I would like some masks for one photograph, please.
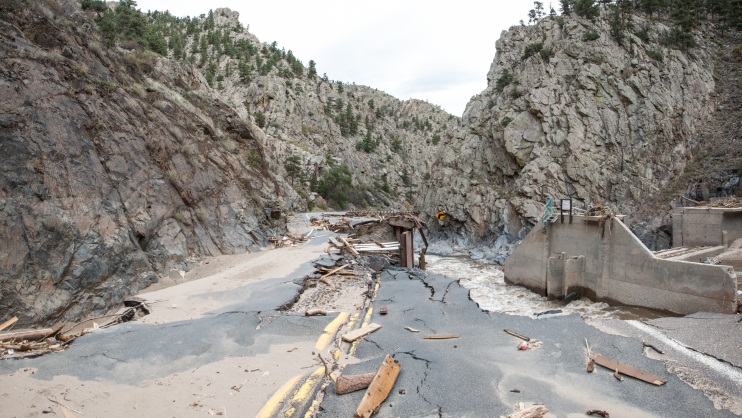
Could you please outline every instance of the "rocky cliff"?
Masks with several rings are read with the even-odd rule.
[[[497,43],[497,54],[488,74],[488,87],[467,104],[460,133],[433,165],[433,176],[421,206],[432,218],[431,208],[439,207],[450,215],[444,221],[433,225],[438,237],[454,238],[463,245],[490,244],[481,256],[501,261],[541,217],[546,198],[574,198],[611,207],[614,211],[630,215],[628,222],[633,223],[643,204],[657,196],[682,174],[699,146],[698,129],[715,109],[712,44],[706,32],[695,35],[700,47],[684,51],[667,47],[662,38],[669,27],[631,15],[633,31],[627,33],[621,46],[610,35],[610,25],[604,17],[592,21],[575,16],[546,17],[534,26],[516,26],[503,33]],[[646,233],[645,240],[649,245],[666,237]]]
[[[402,101],[379,90],[349,82],[333,81],[326,75],[317,75],[314,62],[304,63],[290,51],[273,43],[262,42],[242,26],[237,12],[221,8],[192,19],[161,19],[170,30],[169,39],[182,39],[184,53],[179,57],[174,47],[167,51],[171,58],[193,63],[209,83],[202,84],[202,89],[212,91],[234,108],[243,119],[254,122],[258,127],[256,133],[273,165],[275,171],[291,181],[298,194],[287,196],[286,208],[290,210],[304,210],[311,203],[312,177],[322,177],[333,165],[346,164],[353,176],[353,186],[347,203],[357,208],[367,206],[383,209],[410,209],[418,188],[427,177],[441,141],[451,137],[461,120],[435,105],[415,99]],[[287,163],[298,165],[298,173],[286,168]]]
[[[273,222],[269,216],[274,199],[291,186],[271,172],[256,128],[202,86],[203,77],[190,66],[169,62],[167,76],[152,52],[104,47],[95,32],[94,22],[80,10],[77,1],[44,2],[2,1],[0,11],[0,187],[0,311],[20,318],[23,323],[69,320],[106,311],[127,296],[148,285],[172,267],[185,268],[194,257],[252,250],[264,244],[266,235],[282,231],[284,226]]]

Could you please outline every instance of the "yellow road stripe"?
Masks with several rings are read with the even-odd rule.
[[[381,282],[377,281],[374,288],[374,295],[370,306],[365,315],[362,323],[361,328],[369,324],[372,314],[374,309],[373,309],[375,298],[378,293],[379,286]],[[357,339],[359,340],[354,341],[351,346],[348,352],[350,355],[354,355],[356,351],[358,345],[362,339]]]
[[[296,407],[301,405],[312,392],[312,389],[319,384],[324,376],[325,368],[323,365],[316,370],[307,378],[302,386],[296,392],[291,401],[291,408],[286,411],[283,417],[292,417],[296,412]]]
[[[274,416],[281,404],[294,387],[298,384],[303,375],[300,374],[292,378],[277,390],[260,410],[256,416],[256,418],[269,418]]]
[[[327,348],[333,340],[336,332],[345,321],[349,318],[350,314],[346,312],[341,312],[337,317],[326,326],[322,335],[318,339],[315,345],[315,350],[323,350]]]

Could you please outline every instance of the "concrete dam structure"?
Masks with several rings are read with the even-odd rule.
[[[739,300],[737,274],[732,266],[721,264],[711,256],[723,253],[727,248],[722,245],[722,236],[728,243],[730,238],[742,235],[742,225],[736,221],[741,211],[732,215],[719,217],[728,220],[722,225],[735,230],[718,230],[716,247],[709,253],[696,254],[697,249],[682,248],[677,260],[670,254],[666,257],[653,253],[632,233],[618,216],[589,216],[582,214],[562,218],[562,222],[555,222],[555,217],[534,227],[504,264],[506,282],[526,287],[538,293],[555,298],[561,298],[575,291],[594,300],[664,310],[679,314],[689,314],[701,311],[733,314],[737,312]],[[692,228],[686,228],[685,235],[693,234]],[[690,226],[690,222],[686,218],[685,225]]]

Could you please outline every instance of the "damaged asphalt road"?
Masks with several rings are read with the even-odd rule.
[[[420,271],[386,270],[382,274],[371,321],[382,325],[381,329],[365,337],[358,346],[355,356],[362,362],[346,366],[343,374],[359,374],[375,372],[384,356],[389,353],[401,364],[401,371],[392,391],[375,416],[384,417],[448,416],[452,417],[509,415],[518,402],[543,403],[555,416],[582,415],[588,409],[604,410],[617,417],[682,416],[728,417],[735,416],[727,410],[718,410],[702,392],[693,388],[665,369],[663,362],[644,357],[642,340],[607,334],[587,324],[577,314],[537,320],[528,317],[484,313],[468,298],[468,292],[453,279],[438,275],[428,276]],[[593,373],[586,373],[587,352],[584,339],[589,339],[591,351],[668,379],[664,386],[656,386],[628,377],[621,382],[613,377],[613,372],[598,366]],[[359,404],[365,391],[338,396],[331,385],[326,390],[320,411],[322,417],[349,416]],[[507,328],[543,342],[542,347],[521,351],[515,349],[520,340],[503,332]],[[424,335],[437,334],[460,334],[459,339],[423,340]],[[380,306],[388,306],[388,315],[378,315]],[[409,332],[405,327],[419,329],[419,333]]]

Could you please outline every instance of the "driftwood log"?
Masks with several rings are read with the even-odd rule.
[[[21,331],[9,332],[0,334],[0,341],[23,340],[41,340],[45,338],[50,335],[53,331],[52,329],[44,328],[44,329],[25,331]]]
[[[375,377],[375,373],[366,373],[368,374],[354,375],[342,375],[337,378],[335,385],[335,390],[338,395],[345,394],[364,389],[368,387]]]

